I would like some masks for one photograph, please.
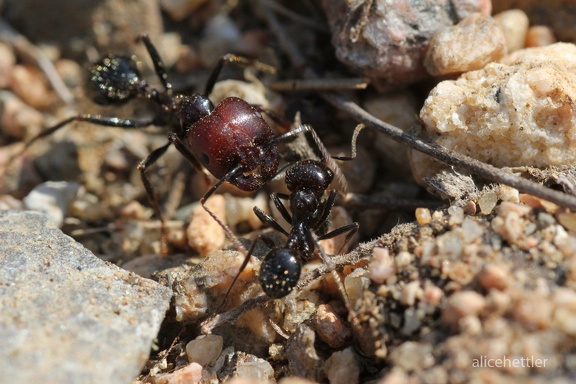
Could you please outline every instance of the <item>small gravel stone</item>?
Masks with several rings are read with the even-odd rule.
[[[192,14],[192,12],[208,1],[206,0],[159,0],[159,4],[163,11],[167,13],[170,18],[175,21],[181,21],[185,19]]]
[[[420,225],[429,225],[432,220],[431,214],[429,209],[427,208],[416,208],[415,212],[415,216],[417,220]]]
[[[334,352],[328,359],[324,365],[323,369],[330,384],[352,384],[359,383],[359,379],[361,371],[361,368],[354,351],[352,347],[349,347],[341,351]]]
[[[478,200],[478,205],[480,209],[481,214],[487,215],[491,213],[498,201],[498,197],[497,193],[493,190],[489,190],[482,194]]]
[[[383,248],[375,247],[372,254],[372,258],[369,265],[369,276],[372,281],[378,284],[383,284],[387,279],[396,274],[397,269],[393,259],[392,259],[387,248]]]
[[[340,317],[333,311],[330,305],[326,304],[319,305],[313,319],[314,328],[320,339],[332,348],[337,349],[341,348],[351,337],[351,332]]]
[[[541,25],[534,25],[529,28],[527,32],[525,44],[526,47],[540,47],[550,45],[558,42],[551,28],[547,26]]]
[[[12,49],[10,46],[4,43],[0,43],[0,90],[8,87],[10,83],[10,79],[12,75],[12,71],[16,62],[16,58]]]
[[[223,229],[205,209],[199,204],[194,207],[190,217],[190,222],[187,229],[188,245],[198,251],[201,255],[205,255],[222,247],[226,239],[225,233]],[[223,221],[225,220],[225,198],[221,195],[213,195],[205,203],[208,208],[219,218]]]
[[[11,73],[10,86],[14,93],[27,104],[35,108],[42,109],[49,107],[55,100],[52,92],[43,73],[38,69],[34,67],[26,65],[15,65]]]
[[[486,304],[485,298],[479,294],[473,291],[462,291],[454,294],[448,298],[445,308],[443,309],[442,316],[443,321],[449,325],[457,327],[460,320],[468,316],[476,316],[483,310]]]
[[[44,118],[41,113],[28,105],[11,92],[2,90],[0,93],[0,131],[5,134],[14,138],[23,140],[28,139],[40,132],[44,123]]]
[[[202,382],[202,366],[197,363],[192,363],[188,365],[173,372],[156,376],[154,379],[154,384],[198,384]]]
[[[239,378],[244,378],[249,379],[253,381],[265,383],[275,383],[274,373],[274,369],[268,361],[256,357],[253,361],[249,361],[241,363],[237,366],[237,374]]]
[[[500,13],[494,16],[494,20],[499,24],[504,33],[508,52],[512,52],[524,48],[527,33],[529,25],[529,20],[527,15],[520,9],[512,9]]]
[[[462,73],[483,68],[488,63],[497,61],[505,55],[507,51],[505,37],[497,22],[489,16],[478,13],[474,13],[462,19],[455,27],[442,29],[435,33],[430,40],[424,63],[428,72],[434,76]]]
[[[509,285],[512,279],[512,277],[507,267],[502,265],[488,264],[483,267],[481,271],[477,277],[480,284],[487,290],[494,289],[501,290],[505,290]]]
[[[222,352],[223,344],[223,340],[222,336],[211,334],[209,335],[202,335],[191,341],[186,346],[186,352],[189,362],[193,363],[197,363],[203,366],[207,366],[213,364]]]
[[[35,210],[46,213],[51,221],[59,227],[63,226],[64,218],[68,212],[69,205],[75,198],[80,188],[80,184],[73,182],[66,182],[62,181],[58,182],[49,181],[35,187],[23,200],[25,209]]]

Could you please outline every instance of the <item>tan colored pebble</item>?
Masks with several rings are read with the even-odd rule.
[[[221,226],[210,216],[199,203],[193,210],[190,216],[190,222],[187,229],[188,244],[202,255],[206,255],[210,252],[220,249],[224,244],[226,237],[225,233]],[[223,221],[225,217],[225,198],[221,195],[212,195],[206,202],[206,206],[218,217]]]
[[[493,264],[486,264],[478,274],[477,276],[478,280],[482,287],[488,290],[493,289],[501,290],[505,290],[509,285],[511,278],[509,270],[506,266]]]
[[[257,307],[246,312],[236,320],[236,324],[240,327],[246,328],[255,336],[262,340],[266,340],[271,343],[275,340],[277,334],[273,327],[269,322],[269,314]]]
[[[494,18],[503,30],[507,45],[508,52],[512,52],[523,48],[524,46],[529,25],[529,20],[527,15],[520,9],[510,9],[512,10],[505,11],[495,15]]]
[[[456,25],[452,27],[442,29],[434,34],[430,40],[424,63],[427,70],[431,75],[436,76],[461,73],[481,69],[488,63],[497,61],[507,53],[506,39],[500,26],[490,16],[486,16],[479,13],[474,13],[467,16]]]
[[[561,212],[557,213],[556,218],[557,216],[558,221],[566,230],[571,231],[576,231],[576,212],[567,211],[565,212]]]
[[[444,297],[444,293],[442,289],[431,283],[425,285],[423,293],[423,301],[430,305],[435,306],[439,305],[443,297]]]
[[[420,299],[423,295],[423,291],[420,286],[420,283],[417,279],[403,286],[400,295],[400,301],[403,305],[410,306],[414,306],[416,299]]]
[[[314,328],[319,338],[332,348],[339,349],[346,343],[351,336],[351,332],[340,317],[333,311],[330,305],[326,304],[321,304],[318,308],[313,318]]]
[[[220,355],[222,351],[223,343],[223,337],[215,334],[208,335],[202,335],[191,341],[186,346],[186,352],[189,362],[193,363],[197,363],[203,366],[207,366],[213,364]]]
[[[467,201],[464,207],[464,213],[467,215],[475,215],[477,212],[476,202],[470,200],[468,201]]]
[[[430,211],[428,208],[416,208],[415,212],[415,216],[417,220],[420,225],[428,225],[431,221],[432,219]]]
[[[513,318],[530,330],[549,328],[552,322],[553,308],[552,303],[546,298],[540,296],[528,295],[527,296],[519,300],[513,308],[512,313]]]
[[[559,206],[553,203],[535,196],[527,194],[520,194],[519,196],[520,202],[530,207],[534,208],[538,208],[546,210],[546,212],[551,213],[555,213],[559,208]]]
[[[4,43],[0,43],[0,89],[8,88],[10,81],[11,74],[16,62],[16,58],[12,49],[10,46]]]
[[[202,382],[202,366],[197,363],[192,363],[188,365],[173,372],[165,374],[160,375],[154,378],[154,384],[194,384]]]
[[[354,384],[359,383],[359,377],[361,372],[361,368],[352,346],[341,351],[334,352],[328,359],[324,365],[323,369],[330,383],[331,384]]]
[[[460,320],[468,316],[476,316],[483,310],[486,305],[486,299],[481,295],[473,291],[462,291],[455,293],[449,297],[442,312],[442,318],[445,323],[452,326],[457,326]]]
[[[372,281],[378,284],[382,284],[390,277],[396,274],[396,266],[392,258],[389,253],[389,250],[386,248],[374,247],[372,254],[372,258],[369,264],[369,276]]]
[[[520,202],[519,195],[519,191],[516,189],[512,187],[502,184],[498,186],[498,198],[502,200],[503,201],[515,203],[519,203]]]
[[[382,378],[376,384],[409,384],[409,376],[402,368],[395,366]]]
[[[545,46],[553,44],[557,42],[557,40],[552,29],[548,26],[540,25],[536,25],[530,27],[527,32],[525,44],[526,47],[538,47]]]
[[[480,209],[481,214],[487,215],[491,213],[498,201],[498,197],[496,191],[490,190],[482,194],[478,200],[478,205]]]
[[[159,3],[162,10],[168,14],[171,19],[175,21],[181,21],[185,19],[196,9],[208,1],[206,0],[160,0]]]
[[[55,102],[54,94],[52,92],[43,73],[37,68],[27,65],[15,65],[13,68],[10,80],[10,85],[13,92],[29,105],[35,108],[44,109],[48,107]]]
[[[298,377],[292,376],[294,377],[285,377],[281,379],[278,383],[279,384],[314,384],[318,383],[304,378]]]
[[[0,91],[0,109],[2,113],[0,115],[0,132],[17,139],[24,140],[28,139],[39,133],[44,124],[44,118],[43,114],[28,105],[11,92],[7,91]]]

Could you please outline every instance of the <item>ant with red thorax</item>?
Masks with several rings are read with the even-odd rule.
[[[226,97],[215,106],[208,96],[212,91],[225,63],[229,62],[255,66],[261,69],[270,70],[268,65],[230,54],[221,57],[211,73],[202,94],[184,95],[174,93],[162,60],[157,50],[146,34],[139,36],[153,62],[155,71],[163,86],[163,91],[152,88],[141,76],[133,58],[109,54],[90,68],[90,83],[96,91],[94,101],[100,104],[122,105],[130,100],[140,97],[152,100],[160,106],[158,114],[147,120],[139,121],[108,116],[81,114],[69,118],[43,131],[27,143],[18,156],[39,139],[47,136],[75,121],[87,122],[102,126],[129,129],[136,129],[154,125],[169,127],[168,142],[150,153],[138,166],[144,187],[151,204],[164,229],[164,219],[151,183],[147,175],[148,169],[173,145],[197,171],[204,169],[220,180],[205,193],[200,202],[204,209],[217,221],[237,247],[243,247],[230,229],[205,205],[206,200],[226,181],[245,191],[254,191],[261,188],[277,174],[280,155],[277,146],[279,142],[289,140],[304,132],[310,132],[320,149],[324,151],[322,144],[310,126],[302,125],[277,137],[260,113],[267,113],[274,121],[279,118],[262,107],[252,105],[242,99],[235,97]]]

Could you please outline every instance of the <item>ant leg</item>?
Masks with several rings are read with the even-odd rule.
[[[319,238],[313,231],[309,231],[309,235],[315,246],[318,250],[321,258],[324,263],[336,282],[339,290],[349,314],[351,316],[354,323],[358,323],[356,316],[351,304],[347,293],[342,280],[336,270],[334,263],[330,261],[319,242]]]
[[[243,262],[238,272],[234,278],[227,291],[222,302],[218,308],[215,313],[219,313],[224,305],[234,285],[242,272],[246,267],[254,251],[256,245],[259,240],[265,243],[270,249],[274,248],[274,245],[270,239],[260,236],[253,242],[245,257]]]
[[[358,223],[354,222],[355,223],[348,224],[338,228],[323,235],[318,237],[319,240],[323,240],[332,238],[347,232],[347,234],[344,242],[338,251],[338,254],[340,254],[346,245],[357,232],[359,228]]]
[[[235,247],[245,254],[246,254],[247,250],[238,238],[224,222],[213,212],[205,205],[206,200],[215,193],[215,192],[224,182],[229,181],[232,177],[241,172],[241,164],[228,173],[208,190],[200,200],[201,205],[205,210],[221,227],[225,232],[228,238],[231,240]]]
[[[141,178],[147,194],[149,200],[156,214],[160,221],[164,224],[164,219],[160,209],[158,203],[157,197],[155,193],[148,177],[146,173],[149,167],[152,165],[164,154],[171,144],[169,141],[168,143],[156,149],[149,154],[146,158],[141,161],[137,167],[140,172]]]
[[[312,229],[316,230],[320,228],[326,221],[327,220],[332,209],[335,203],[335,199],[337,194],[337,190],[331,190],[329,195],[327,199],[325,201],[322,208],[321,214],[317,222]]]
[[[288,195],[276,193],[271,193],[271,197],[276,207],[286,221],[291,224],[292,222],[292,218],[288,211],[284,205],[280,200],[280,198],[287,200],[290,199]]]
[[[253,210],[256,215],[260,220],[263,224],[271,228],[272,228],[288,237],[289,235],[287,231],[281,226],[278,224],[276,220],[267,214],[257,207],[254,207]]]
[[[238,56],[231,54],[226,54],[220,58],[211,73],[209,77],[205,87],[204,96],[208,96],[212,91],[217,80],[223,68],[225,63],[235,63],[240,65],[249,66],[253,66],[260,70],[272,73],[276,72],[275,68],[269,65],[260,62],[256,60],[252,60],[244,57]]]
[[[155,124],[156,120],[140,121],[136,121],[128,119],[123,119],[115,117],[109,117],[98,115],[82,114],[80,115],[74,116],[64,120],[57,124],[40,132],[25,144],[23,148],[9,159],[7,164],[9,164],[31,147],[34,143],[40,139],[51,135],[62,128],[75,121],[84,122],[88,122],[97,125],[109,127],[114,127],[126,129],[136,129],[141,128]]]
[[[152,59],[155,71],[160,80],[168,95],[171,95],[172,91],[172,85],[168,82],[168,78],[165,66],[156,48],[151,41],[148,35],[144,33],[139,36],[137,40],[139,40],[143,42],[147,50],[149,55]]]
[[[357,125],[354,131],[351,142],[351,156],[332,156],[332,158],[339,160],[347,161],[355,159],[355,158],[357,154],[357,146],[356,144],[357,138],[359,134],[365,127],[365,125],[361,123]]]

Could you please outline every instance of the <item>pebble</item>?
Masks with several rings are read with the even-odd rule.
[[[508,52],[512,52],[524,48],[529,24],[528,16],[521,9],[512,9],[500,13],[494,16],[494,20],[499,24],[505,36]]]
[[[16,58],[14,53],[11,47],[4,43],[0,43],[0,89],[4,89],[9,86],[13,68],[14,68],[16,62]]]
[[[3,111],[0,115],[0,131],[5,134],[13,138],[23,140],[29,139],[41,131],[44,124],[44,118],[43,114],[26,104],[13,93],[5,90],[0,90],[0,111]]]
[[[431,223],[432,219],[430,211],[428,208],[416,208],[415,213],[416,220],[417,220],[419,225],[427,225]]]
[[[159,4],[162,10],[173,20],[178,22],[183,20],[187,18],[198,8],[208,1],[206,0],[159,0]]]
[[[190,215],[190,222],[187,228],[188,245],[202,255],[206,255],[211,252],[222,248],[226,239],[226,235],[224,230],[202,206],[197,204]],[[226,212],[225,209],[225,198],[221,195],[212,195],[205,204],[217,217],[225,223]]]
[[[442,313],[442,318],[445,323],[456,328],[458,326],[460,320],[468,316],[476,316],[483,310],[486,305],[486,301],[484,297],[473,291],[463,291],[452,294],[448,299]]]
[[[490,264],[486,264],[482,269],[477,276],[479,282],[484,289],[489,290],[494,289],[501,290],[505,290],[509,285],[512,280],[512,277],[509,270],[506,266],[502,265]]]
[[[386,248],[374,247],[372,254],[372,258],[369,265],[369,276],[372,281],[377,284],[382,284],[389,278],[395,275],[397,271],[397,268],[392,258],[388,249]]]
[[[75,199],[80,189],[80,184],[73,182],[57,181],[49,181],[36,186],[23,200],[24,204],[24,208],[37,211],[44,212],[53,223],[59,227],[63,225],[65,217],[68,213],[70,203]]]
[[[202,335],[191,341],[186,346],[186,354],[190,363],[197,363],[202,366],[206,366],[211,365],[215,362],[222,352],[223,346],[223,337],[215,334],[211,334],[209,335]]]
[[[576,162],[575,140],[571,138],[576,136],[576,112],[569,101],[576,97],[576,46],[568,43],[558,43],[545,47],[519,50],[503,58],[503,63],[492,63],[480,70],[466,73],[456,80],[443,81],[432,90],[421,111],[420,116],[429,135],[436,136],[435,143],[499,167],[528,165],[536,167],[559,166]],[[413,164],[413,169],[426,169],[426,161],[421,161]]]
[[[55,97],[48,83],[44,74],[37,68],[28,65],[16,64],[11,72],[10,87],[15,94],[27,104],[38,109],[45,109],[52,105],[55,101]]]
[[[323,0],[322,4],[328,20],[332,34],[332,43],[335,48],[337,58],[353,70],[373,79],[373,84],[385,87],[394,84],[403,84],[416,82],[425,78],[427,73],[422,69],[425,52],[429,39],[437,30],[453,25],[454,10],[458,20],[472,13],[479,12],[489,16],[491,8],[489,1],[471,1],[435,2],[429,6],[423,7],[417,2],[378,0],[367,3],[355,3],[342,0],[336,1]]]
[[[271,364],[267,361],[263,359],[254,357],[251,362],[249,361],[238,364],[237,369],[237,374],[239,378],[243,378],[248,379],[252,382],[275,383],[274,370]]]
[[[351,331],[339,316],[334,312],[329,304],[320,304],[313,318],[313,323],[315,331],[320,339],[332,348],[339,349],[346,344],[351,337]]]
[[[520,199],[519,198],[519,191],[516,189],[509,186],[503,185],[499,185],[498,190],[498,197],[500,200],[515,203],[519,203]]]
[[[525,44],[526,47],[540,47],[550,45],[558,42],[551,28],[547,26],[541,25],[534,25],[529,28],[527,32]]]
[[[329,357],[324,365],[323,369],[330,384],[354,384],[359,383],[361,368],[353,348],[349,347],[343,350],[335,352]]]
[[[402,289],[399,300],[403,305],[408,306],[414,306],[416,299],[421,299],[423,295],[423,291],[420,286],[420,282],[416,280],[405,285]]]
[[[529,330],[542,329],[548,328],[552,323],[552,319],[554,307],[552,303],[546,298],[534,294],[530,295],[527,295],[519,300],[514,306],[512,313],[513,318]]]
[[[178,369],[173,372],[159,375],[153,378],[153,384],[200,384],[202,381],[202,366],[197,363],[192,363],[182,368]]]
[[[498,195],[494,190],[490,190],[483,193],[479,198],[477,204],[480,209],[480,213],[486,215],[490,214],[495,207],[498,201]]]
[[[467,16],[456,25],[452,27],[442,29],[435,33],[430,40],[424,63],[426,69],[431,75],[436,76],[457,74],[483,68],[486,64],[497,61],[507,53],[505,36],[497,22],[489,16],[478,13],[474,13]]]

